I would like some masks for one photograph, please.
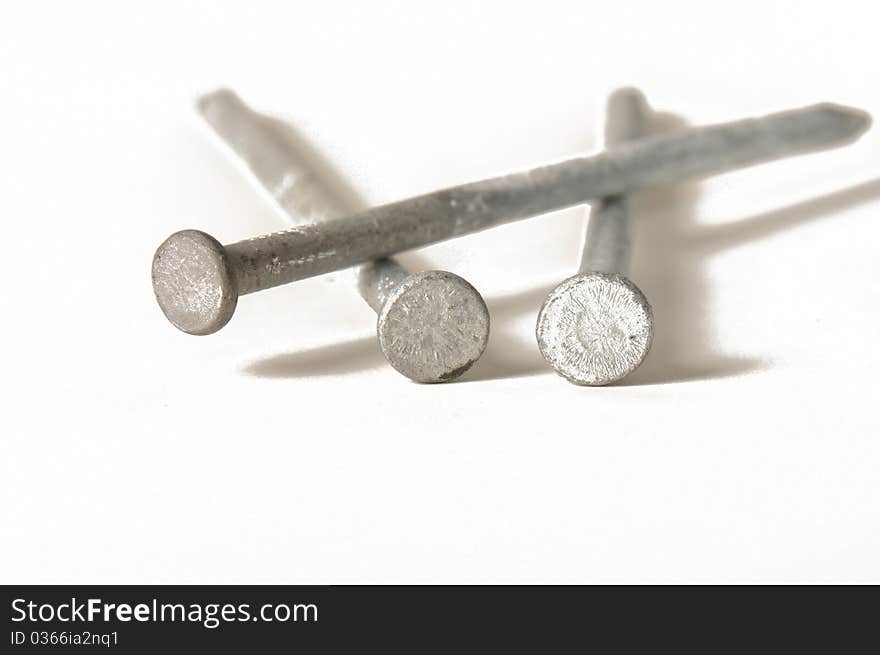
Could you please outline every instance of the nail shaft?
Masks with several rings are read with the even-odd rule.
[[[623,145],[594,157],[576,159],[515,174],[464,185],[373,208],[359,214],[328,221],[319,227],[308,226],[236,243],[226,247],[237,271],[240,295],[348,267],[358,263],[486,229],[493,226],[581,204],[593,198],[617,194],[643,186],[672,183],[682,179],[727,171],[753,164],[834,146],[849,140],[862,126],[861,115],[851,116],[825,105],[730,123]]]
[[[394,292],[410,275],[394,258],[381,258],[361,267],[358,274],[358,289],[362,297],[375,312],[380,312]]]
[[[589,216],[579,272],[592,271],[628,275],[632,245],[632,222],[627,194],[602,198],[593,205]],[[625,89],[613,93],[609,99],[606,112],[605,137],[606,149],[636,140],[647,133],[646,125],[647,119],[643,98],[637,91]]]
[[[856,110],[825,104],[633,142],[592,157],[577,159],[422,195],[315,225],[302,226],[220,247],[210,236],[189,230],[172,236],[159,248],[154,264],[154,290],[166,316],[181,329],[203,335],[217,330],[228,321],[234,310],[234,297],[344,268],[403,251],[521,219],[580,204],[594,198],[623,193],[642,187],[724,172],[750,165],[850,143],[869,126],[869,116]],[[202,263],[210,268],[201,274],[192,264],[183,264],[178,256],[199,251]],[[184,238],[188,244],[175,243]]]

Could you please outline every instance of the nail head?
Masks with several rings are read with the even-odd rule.
[[[468,282],[456,275],[445,271],[426,271],[411,275],[392,292],[379,314],[377,329],[381,348],[389,362],[396,370],[416,381],[426,383],[444,382],[460,376],[479,358],[487,345],[489,332],[489,314],[483,298]]]
[[[226,251],[218,241],[206,233],[195,230],[185,230],[173,234],[160,245],[154,256],[152,267],[152,284],[158,304],[169,321],[179,329],[192,335],[206,335],[217,331],[229,321],[236,308],[238,292],[235,276]]]
[[[653,336],[653,320],[651,307],[642,292],[630,281],[621,275],[590,272],[569,277],[549,294],[540,311],[536,329],[538,344],[543,356],[556,371],[575,384],[597,386],[608,384],[624,377],[637,368],[647,355]]]

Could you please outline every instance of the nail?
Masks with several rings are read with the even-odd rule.
[[[169,321],[184,332],[201,335],[213,333],[223,327],[233,315],[239,296],[337,270],[498,225],[585,203],[590,199],[620,194],[643,187],[720,173],[771,160],[839,146],[854,140],[868,128],[871,119],[863,111],[822,103],[807,108],[631,142],[592,157],[579,158],[518,173],[463,185],[369,209],[360,213],[237,242],[225,247],[207,233],[188,229],[174,234],[159,246],[153,259],[152,278],[156,299]]]
[[[485,350],[489,334],[489,314],[482,296],[466,281],[453,273],[435,270],[411,274],[393,259],[383,258],[362,266],[358,276],[358,289],[362,297],[378,314],[377,330],[380,346],[387,360],[397,371],[418,382],[429,383],[445,382],[456,378],[469,369]],[[316,222],[354,213],[354,204],[333,188],[326,175],[322,176],[315,161],[278,121],[252,110],[232,90],[222,89],[199,98],[197,110],[219,137],[247,167],[262,189],[266,191],[294,224]]]
[[[548,295],[538,315],[536,333],[539,348],[546,361],[561,375],[575,384],[598,386],[620,380],[640,366],[648,352],[653,338],[653,319],[651,307],[640,289],[627,278],[631,256],[632,222],[627,195],[605,197],[594,205],[590,213],[579,274],[565,280]],[[610,147],[646,136],[650,110],[642,94],[635,89],[620,89],[609,97],[606,110],[605,145]]]

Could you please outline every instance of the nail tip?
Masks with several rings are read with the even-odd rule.
[[[847,133],[851,135],[852,139],[856,139],[869,130],[873,122],[872,116],[866,111],[858,108],[834,103],[824,103],[819,107],[829,112],[843,125]]]
[[[866,111],[853,108],[849,110],[853,116],[859,123],[858,130],[858,134],[860,135],[866,132],[871,128],[873,121],[871,114]]]

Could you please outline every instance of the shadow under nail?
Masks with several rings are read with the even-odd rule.
[[[546,373],[550,371],[534,344],[526,344],[522,340],[505,335],[492,337],[485,352],[479,361],[455,382],[460,383],[527,377]]]
[[[703,359],[672,362],[662,355],[652,360],[649,353],[644,365],[614,386],[634,386],[671,384],[684,382],[727,378],[745,375],[770,368],[772,362],[765,359],[742,357],[727,357],[715,354],[703,355]]]
[[[387,364],[381,352],[377,340],[374,336],[270,356],[250,363],[241,370],[247,374],[262,378],[305,378],[338,375],[377,368]]]

